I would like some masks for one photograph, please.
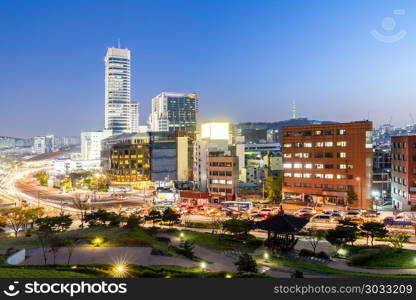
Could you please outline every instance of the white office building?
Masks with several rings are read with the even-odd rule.
[[[81,132],[81,160],[99,160],[101,157],[102,144],[102,140],[112,136],[112,130],[103,130],[103,131]]]
[[[138,131],[139,117],[139,104],[131,101],[131,82],[130,51],[131,50],[112,47],[107,49],[107,53],[105,59],[105,130],[112,130],[114,134],[121,133],[130,133]]]
[[[38,136],[34,137],[33,149],[33,153],[36,154],[40,154],[52,152],[56,151],[55,146],[55,140],[54,135],[48,135],[46,136]]]

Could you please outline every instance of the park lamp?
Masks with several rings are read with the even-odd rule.
[[[114,265],[111,271],[113,277],[119,278],[124,277],[126,276],[128,271],[127,268],[126,264],[122,263],[118,263]]]
[[[184,238],[184,233],[182,232],[181,231],[179,235],[181,240],[182,239]]]
[[[95,247],[99,247],[102,243],[103,242],[102,238],[98,237],[97,237],[93,240],[93,245],[94,243]]]
[[[337,254],[342,257],[345,257],[348,253],[347,249],[341,248],[337,251]]]
[[[269,253],[267,252],[266,251],[263,255],[263,258],[266,260],[268,260],[270,257]]]
[[[206,263],[205,262],[201,262],[200,266],[203,273],[204,272],[206,271]]]

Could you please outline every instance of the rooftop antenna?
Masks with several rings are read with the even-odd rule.
[[[120,38],[118,38],[118,48],[121,48]]]
[[[292,105],[292,119],[296,119],[296,105],[295,100],[293,100]]]

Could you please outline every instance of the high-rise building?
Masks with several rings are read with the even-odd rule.
[[[167,131],[171,132],[180,131],[196,131],[199,111],[199,102],[196,94],[194,93],[187,94],[179,93],[170,93],[162,92],[152,99],[152,111],[149,118],[150,131]]]
[[[283,127],[282,136],[283,166],[284,171],[283,188],[284,197],[319,203],[346,205],[362,208],[369,208],[373,205],[371,201],[373,152],[372,145],[372,122],[364,121],[359,122]],[[353,200],[352,195],[351,190],[357,195],[358,200]],[[349,200],[353,202],[348,204]]]
[[[393,136],[391,140],[392,157],[391,155],[392,173],[392,186],[391,190],[393,202],[393,206],[397,209],[407,211],[416,211],[416,135],[410,136]]]
[[[130,133],[138,131],[139,117],[139,104],[131,101],[131,79],[130,56],[130,50],[112,47],[107,49],[107,53],[105,59],[105,129],[114,131],[112,133]]]

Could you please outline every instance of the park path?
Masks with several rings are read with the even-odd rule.
[[[337,260],[336,260],[327,264],[328,267],[335,269],[346,271],[358,272],[363,273],[381,274],[392,275],[416,275],[416,269],[372,269],[356,267],[350,266],[344,262]]]

